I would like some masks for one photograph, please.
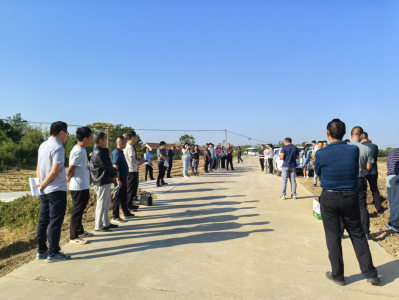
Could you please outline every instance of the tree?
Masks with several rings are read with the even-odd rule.
[[[195,145],[195,139],[192,135],[184,134],[186,135],[182,135],[179,139],[180,143],[180,145],[184,145],[187,142],[188,143],[190,147],[194,147]]]
[[[106,133],[107,133],[107,129],[109,128],[109,147],[110,154],[116,147],[116,140],[118,136],[120,136],[129,131],[133,131],[135,130],[131,127],[127,127],[122,124],[118,124],[114,125],[111,123],[102,122],[98,122],[86,125],[94,131],[102,131]],[[136,149],[138,154],[141,154],[141,149],[143,145],[143,143],[140,137],[141,136],[137,134],[138,137],[137,142],[135,145],[135,149]]]

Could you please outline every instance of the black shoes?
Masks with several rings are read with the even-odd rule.
[[[371,283],[373,285],[378,285],[380,283],[380,279],[378,276],[374,278],[367,278],[367,283]]]
[[[371,240],[370,234],[368,233],[366,233],[366,236],[367,240]]]
[[[317,184],[313,184],[313,187],[317,187]]]
[[[327,278],[335,283],[340,286],[345,286],[345,282],[343,279],[342,281],[334,279],[332,275],[332,272],[328,272],[330,271],[326,272],[326,274],[325,274]]]
[[[105,229],[106,228],[110,229],[114,228],[118,228],[119,226],[115,224],[111,224],[108,226],[103,228]]]
[[[168,185],[168,183],[164,182],[160,184],[163,186],[164,185]]]
[[[155,178],[151,178],[151,180],[155,180]]]
[[[104,229],[96,229],[95,231],[109,232],[113,231],[108,227],[110,226],[106,227],[102,228]]]
[[[167,176],[167,178],[173,178],[171,176]]]
[[[161,185],[160,184],[156,184],[156,187],[161,187]]]

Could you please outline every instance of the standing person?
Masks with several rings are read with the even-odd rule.
[[[327,134],[330,144],[327,148],[319,149],[316,154],[315,167],[315,171],[321,178],[321,185],[323,191],[320,197],[321,211],[322,218],[330,260],[332,268],[332,272],[327,272],[326,277],[341,286],[345,285],[344,274],[344,266],[341,242],[342,244],[340,223],[341,218],[349,233],[360,267],[361,271],[366,278],[368,283],[377,284],[381,281],[377,275],[377,271],[373,264],[368,242],[365,233],[362,229],[359,205],[359,197],[357,192],[359,168],[359,148],[341,141],[346,132],[345,123],[336,118],[327,124]],[[360,131],[356,130],[355,133]]]
[[[315,157],[316,153],[318,150],[323,148],[323,143],[322,141],[318,141],[317,147],[313,150],[311,155],[312,161],[311,163],[314,167],[315,163]],[[320,177],[316,174],[318,173],[314,172],[314,182],[313,186],[316,187],[317,187],[317,179],[321,180],[320,179]]]
[[[240,146],[238,146],[237,154],[238,162],[239,163],[241,159],[242,164],[243,162],[243,161],[241,157],[242,153],[242,150]]]
[[[261,150],[259,150],[259,160],[261,167],[261,171],[264,171],[265,161],[264,163],[265,152],[264,145],[261,145]]]
[[[216,164],[216,168],[219,169],[221,168],[220,163],[223,151],[222,150],[220,144],[217,146],[216,153],[216,157],[217,161]]]
[[[146,148],[146,153],[144,154],[145,166],[145,181],[147,181],[147,174],[149,173],[151,181],[156,179],[153,177],[153,170],[152,161],[153,155],[149,148]]]
[[[280,158],[283,162],[282,169],[282,180],[281,195],[280,199],[286,199],[286,188],[288,179],[290,180],[291,186],[291,190],[292,198],[296,200],[296,161],[299,157],[299,150],[296,146],[292,145],[292,138],[285,138],[285,146],[281,150]]]
[[[274,149],[272,144],[270,144],[267,153],[268,164],[269,170],[269,174],[273,174],[273,161]]]
[[[371,193],[373,194],[374,204],[378,212],[382,212],[386,209],[381,204],[382,202],[377,182],[378,180],[378,168],[377,164],[378,154],[378,146],[374,144],[369,141],[369,137],[367,132],[363,132],[362,139],[361,143],[366,146],[370,148],[372,157],[373,157],[374,161],[373,165],[372,163],[372,168],[369,172],[369,170],[365,170],[365,177],[368,182],[370,189]]]
[[[119,225],[111,224],[108,218],[108,213],[111,202],[111,198],[110,194],[111,188],[111,183],[113,183],[113,178],[119,178],[118,171],[114,168],[111,160],[109,156],[109,150],[105,147],[107,142],[105,133],[97,130],[94,134],[93,139],[95,144],[89,166],[90,171],[93,182],[94,189],[97,195],[95,222],[95,231],[102,231],[106,232],[111,231],[112,228],[117,228]]]
[[[138,159],[137,153],[134,146],[137,142],[138,137],[135,131],[128,131],[126,138],[127,143],[125,149],[123,150],[125,158],[129,168],[129,173],[127,177],[127,205],[130,212],[137,212],[138,206],[134,205],[134,198],[136,197],[139,183],[138,175],[139,177],[138,170],[139,166],[144,162],[139,160]]]
[[[230,144],[227,144],[226,154],[227,156],[226,160],[227,160],[226,168],[228,172],[229,163],[231,167],[231,171],[232,169],[234,172],[233,164],[233,160],[232,162],[233,156],[233,152],[235,151],[231,148]]]
[[[198,176],[198,170],[200,154],[199,147],[198,145],[195,145],[195,147],[193,151],[192,150],[191,158],[192,156],[191,165],[191,169],[193,176]]]
[[[169,167],[167,169],[167,178],[172,178],[171,176],[171,172],[173,164],[173,152],[176,148],[176,147],[174,144],[169,150],[168,149],[166,153],[167,155],[167,161],[169,165]]]
[[[166,148],[166,144],[164,141],[160,141],[160,146],[157,150],[157,154],[158,166],[159,172],[156,185],[157,187],[161,187],[162,185],[166,185],[169,183],[164,182],[164,177],[166,169],[166,168],[164,165],[167,160]]]
[[[315,140],[313,140],[312,143],[312,147],[309,149],[312,151],[317,148],[317,144]]]
[[[120,217],[119,210],[121,206],[125,219],[130,218],[136,216],[130,212],[128,208],[127,183],[127,178],[129,174],[129,167],[125,156],[123,151],[126,147],[127,143],[125,138],[123,136],[119,136],[116,141],[117,147],[112,153],[112,159],[113,166],[119,173],[119,178],[116,178],[116,182],[115,186],[118,185],[119,189],[115,194],[113,205],[113,215],[112,222],[123,223],[123,221]]]
[[[309,178],[309,174],[311,155],[311,150],[309,150],[309,146],[310,145],[306,144],[301,152],[302,163],[303,171],[304,178]]]
[[[388,154],[387,159],[387,173],[386,184],[388,199],[390,215],[389,216],[387,227],[395,232],[399,233],[399,147]]]
[[[85,232],[82,223],[82,216],[90,198],[90,187],[91,181],[90,172],[88,166],[88,158],[86,150],[85,150],[87,146],[92,144],[93,137],[92,136],[92,130],[87,127],[81,127],[76,130],[77,143],[70,152],[69,161],[69,166],[67,174],[67,182],[69,182],[69,189],[72,197],[73,205],[70,222],[70,243],[80,245],[86,244],[88,242],[81,237],[89,237],[93,236],[93,233]]]
[[[208,171],[210,156],[209,148],[209,144],[206,144],[204,154],[204,158],[205,162],[204,165],[204,169],[205,173],[206,173],[210,172]]]
[[[59,244],[61,233],[61,229],[65,214],[67,202],[67,179],[64,166],[65,156],[65,152],[62,144],[66,141],[68,134],[66,123],[59,121],[51,124],[50,131],[50,137],[40,145],[38,152],[38,159],[36,175],[39,180],[40,197],[41,203],[39,220],[37,228],[37,234],[38,252],[36,256],[38,260],[46,259],[49,263],[71,259],[71,255],[66,255],[60,252]],[[46,246],[47,238],[49,247]],[[48,229],[48,239],[47,237],[47,228]]]
[[[225,165],[226,161],[226,153],[225,148],[226,147],[222,146],[221,162],[221,168],[224,169],[225,169],[226,165],[225,167],[226,163]]]
[[[327,141],[323,141],[323,148],[326,148],[328,146],[328,142]]]
[[[191,157],[191,151],[188,143],[186,142],[183,147],[182,149],[183,157],[182,155],[183,163],[183,174],[185,178],[188,178],[188,171],[190,163]]]
[[[214,152],[214,146],[211,142],[209,145],[209,149],[208,149],[210,154],[209,165],[209,171],[213,172],[213,168]]]
[[[363,130],[361,126],[357,126],[352,129],[351,133],[351,137],[352,141],[348,144],[357,146],[359,149],[359,165],[358,184],[357,191],[359,200],[361,221],[362,226],[367,238],[369,239],[370,229],[369,231],[370,224],[369,215],[367,207],[367,183],[365,177],[366,173],[364,172],[367,170],[371,170],[374,160],[371,154],[371,149],[365,145],[360,143]]]

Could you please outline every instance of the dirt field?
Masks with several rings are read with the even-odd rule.
[[[372,239],[380,244],[384,249],[395,257],[399,259],[399,235],[386,227],[386,225],[388,222],[389,214],[389,210],[387,210],[382,214],[377,212],[375,208],[373,199],[372,194],[368,191],[367,201],[368,205],[368,209],[370,214],[370,229],[371,233],[370,235]],[[378,185],[380,193],[383,198],[383,206],[388,208],[388,204],[386,190],[386,178],[387,170],[385,162],[378,162],[378,168],[379,174]],[[313,178],[306,179],[299,177],[298,181],[303,185],[311,192],[318,197],[319,197],[322,191],[320,187],[313,187]]]

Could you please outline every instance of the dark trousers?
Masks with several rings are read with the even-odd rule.
[[[228,171],[229,165],[230,164],[232,170],[234,170],[233,166],[232,157],[233,156],[227,156],[227,163],[226,168]]]
[[[120,208],[121,207],[124,214],[127,215],[130,213],[128,209],[128,199],[130,200],[130,198],[128,198],[127,190],[127,177],[122,175],[120,175],[120,181],[122,182],[122,186],[115,195],[113,203],[113,217],[115,218],[119,218],[120,216],[119,210]]]
[[[272,158],[268,158],[269,173],[273,174],[273,159]]]
[[[84,229],[82,223],[82,216],[90,198],[90,189],[85,189],[87,190],[70,191],[71,197],[72,197],[73,205],[71,217],[70,222],[70,239],[77,239],[80,235],[84,233]]]
[[[149,173],[151,181],[152,180],[154,179],[153,174],[153,167],[151,165],[147,164],[145,166],[145,180],[147,180],[147,174]]]
[[[379,211],[381,210],[381,203],[382,203],[380,194],[377,183],[378,178],[378,174],[369,174],[371,175],[366,175],[365,177],[369,185],[370,191],[372,192],[375,206],[378,212]]]
[[[37,229],[37,234],[38,252],[41,254],[45,253],[48,249],[48,256],[54,256],[59,253],[60,249],[59,244],[62,226],[66,210],[67,198],[66,191],[58,191],[40,196],[41,201],[40,214],[39,221]],[[48,229],[48,238],[49,248],[46,244],[47,240],[47,227]]]
[[[262,171],[264,171],[264,158],[259,158],[259,160],[261,167]]]
[[[222,157],[221,160],[221,168],[225,168],[226,157]]]
[[[127,196],[127,208],[130,209],[134,209],[139,207],[137,206],[135,206],[133,202],[133,200],[137,193],[138,185],[138,172],[129,172],[129,174],[126,179],[127,181],[126,187],[127,185],[127,192],[126,190]]]
[[[367,196],[367,183],[365,178],[363,177],[358,177],[358,188],[357,190],[359,198],[360,210],[361,222],[364,233],[370,233],[370,224],[369,213],[367,207],[367,200],[366,202]]]
[[[158,162],[159,173],[157,179],[157,184],[160,185],[160,184],[164,183],[164,179],[166,168],[164,165],[164,162]]]
[[[167,178],[171,177],[171,172],[173,165],[173,160],[168,160],[169,167],[167,169]]]
[[[373,264],[368,242],[364,232],[362,228],[359,204],[359,198],[358,193],[354,192],[344,193],[335,193],[323,191],[320,198],[322,220],[325,232],[327,246],[332,269],[332,276],[338,280],[344,280],[344,265],[342,251],[342,244],[340,218],[343,222],[349,234],[360,266],[361,271],[366,278],[375,278],[377,275],[377,271]]]
[[[205,158],[204,171],[206,172],[210,171],[208,169],[209,165],[209,161],[211,161],[207,158]]]
[[[237,155],[238,161],[239,164],[241,159],[241,163],[242,162],[244,161],[242,160],[241,155]]]

